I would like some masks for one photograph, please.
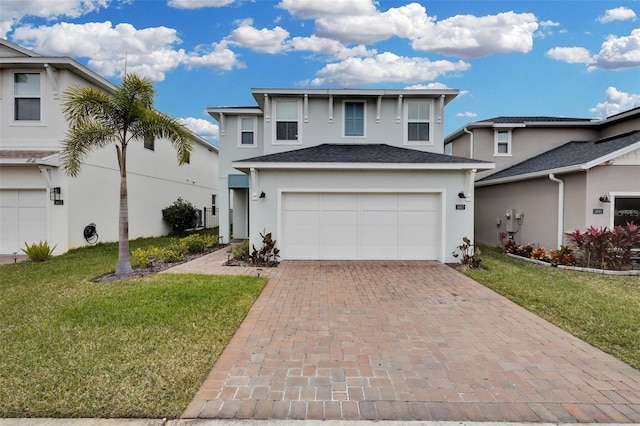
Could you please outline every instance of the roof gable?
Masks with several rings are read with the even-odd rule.
[[[500,180],[519,180],[518,177],[528,176],[553,172],[563,168],[569,171],[573,168],[585,170],[601,163],[611,156],[623,155],[628,150],[633,148],[636,144],[640,144],[640,129],[625,134],[594,141],[573,141],[505,169],[499,171],[478,181],[488,183]]]

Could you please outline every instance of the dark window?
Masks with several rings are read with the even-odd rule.
[[[364,136],[364,102],[345,102],[345,136]]]
[[[429,141],[429,123],[418,123],[408,122],[408,141]]]
[[[154,151],[155,146],[155,142],[154,138],[145,138],[144,143],[144,148],[145,148],[149,150]]]
[[[288,141],[293,140],[298,140],[298,119],[299,121],[298,112],[298,101],[282,100],[276,101],[276,140]]]
[[[16,73],[14,76],[14,120],[39,121],[41,118],[41,103],[40,73]]]
[[[636,225],[640,225],[640,198],[629,198],[615,197],[614,216],[614,227],[619,225],[623,226],[632,222]]]
[[[297,140],[298,128],[298,123],[296,122],[278,121],[276,131],[277,134],[276,139],[279,140]]]

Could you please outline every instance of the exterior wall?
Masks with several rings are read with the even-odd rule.
[[[640,197],[640,164],[636,165],[600,166],[594,168],[589,171],[587,177],[586,201],[585,212],[586,219],[585,223],[580,230],[592,225],[598,227],[603,226],[612,227],[614,223],[614,199],[616,195],[626,194],[624,196]],[[609,195],[611,203],[603,203],[599,201],[599,197],[604,195]],[[603,209],[603,215],[593,214],[593,209]]]
[[[514,236],[515,241],[519,244],[526,244],[531,243],[551,249],[556,248],[557,238],[558,184],[547,179],[537,179],[532,181],[510,183],[506,184],[476,188],[475,238],[477,242],[493,246],[500,245],[499,233],[507,231],[506,218],[505,214],[508,209],[514,209],[519,213],[524,212],[524,218]],[[499,219],[500,225],[496,225]]]
[[[278,227],[278,217],[280,209],[279,200],[279,192],[286,189],[325,190],[343,190],[347,192],[355,192],[373,190],[384,192],[394,192],[416,190],[416,192],[441,192],[444,205],[442,217],[444,239],[440,261],[447,262],[457,261],[452,255],[465,236],[471,236],[473,232],[473,201],[465,202],[458,199],[457,194],[465,185],[465,171],[293,171],[259,170],[258,175],[259,188],[250,190],[258,193],[265,191],[266,198],[249,201],[251,214],[250,233],[250,243],[260,247],[261,243],[260,232],[273,232],[277,241],[281,231]],[[466,210],[456,210],[456,204],[465,204]]]
[[[640,129],[640,112],[633,117],[629,119],[625,120],[621,120],[607,125],[603,127],[599,134],[599,138],[605,138],[626,133],[629,132]]]

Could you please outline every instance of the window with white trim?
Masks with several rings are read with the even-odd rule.
[[[408,145],[422,145],[431,144],[431,122],[432,100],[422,99],[424,100],[409,100],[405,101],[405,143]]]
[[[256,132],[257,122],[256,117],[239,117],[239,138],[238,145],[241,147],[256,147]]]
[[[275,100],[275,119],[276,123],[275,128],[275,143],[297,143],[299,139],[300,104],[299,100]]]
[[[14,121],[41,121],[42,113],[41,109],[42,105],[41,98],[41,73],[14,73]]]
[[[494,156],[511,156],[511,129],[502,129],[500,130],[495,130],[495,135]]]
[[[343,135],[345,137],[365,137],[366,119],[366,103],[363,101],[344,101],[343,104],[344,128]]]

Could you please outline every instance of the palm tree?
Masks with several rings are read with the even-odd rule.
[[[130,142],[142,143],[145,138],[164,138],[169,139],[177,153],[178,163],[183,164],[188,160],[192,147],[192,134],[179,122],[153,108],[155,92],[151,80],[131,74],[126,74],[120,86],[111,93],[92,87],[70,87],[64,92],[63,112],[69,125],[67,136],[63,143],[61,159],[65,173],[73,178],[79,174],[83,160],[90,151],[115,144],[120,174],[119,241],[119,250],[116,276],[128,275],[132,270],[129,255],[127,173],[127,148]]]

